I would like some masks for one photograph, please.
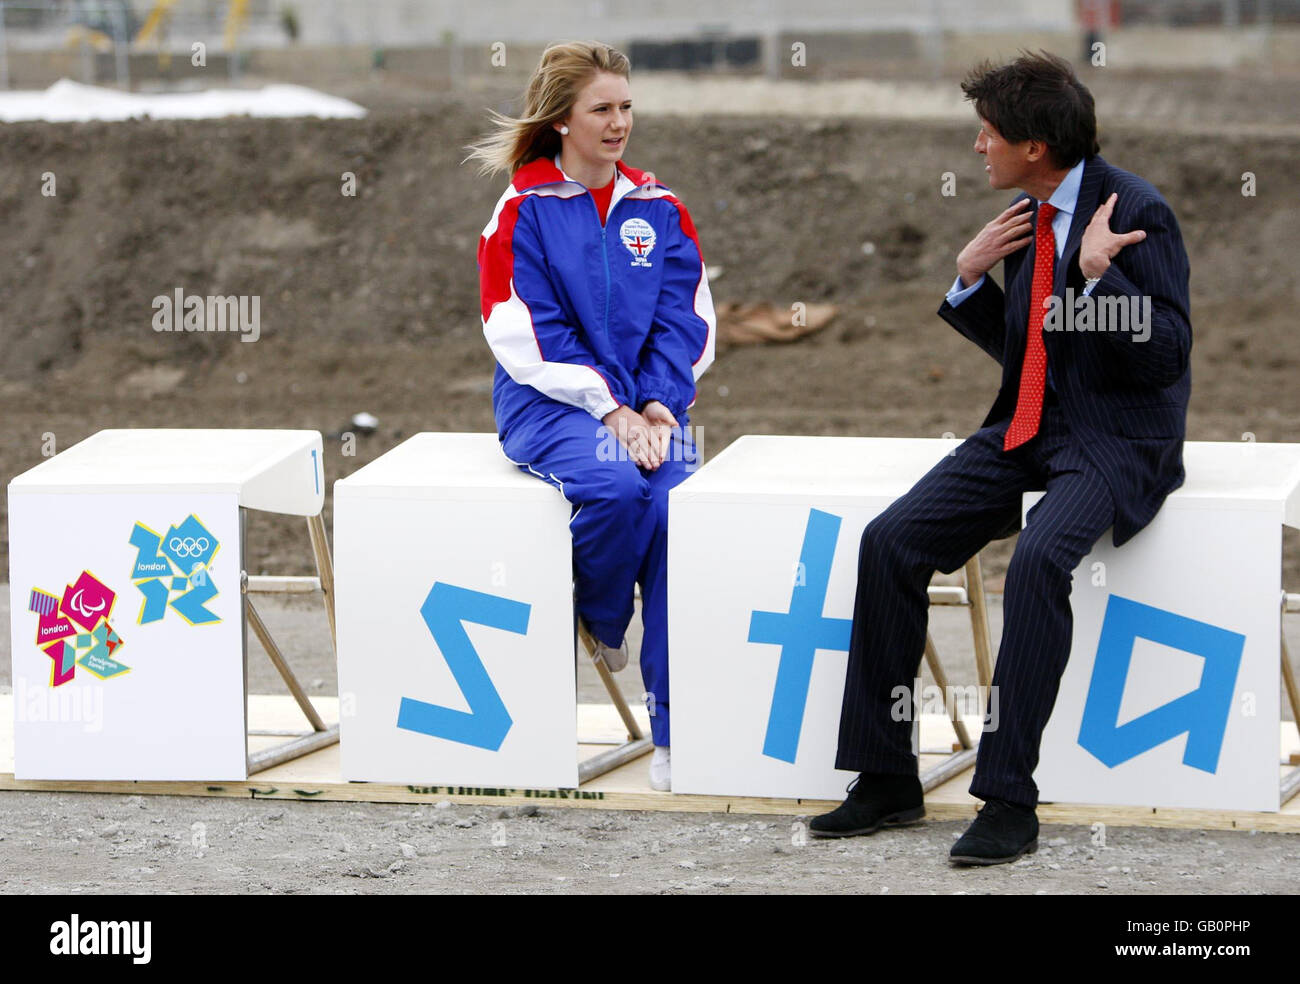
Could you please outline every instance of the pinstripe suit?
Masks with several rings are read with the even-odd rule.
[[[1001,389],[981,428],[866,527],[863,535],[847,677],[841,716],[837,768],[873,773],[916,773],[909,722],[891,720],[892,688],[911,685],[922,655],[928,614],[927,586],[935,569],[952,573],[988,542],[1018,529],[1023,492],[1043,488],[1047,494],[1029,514],[1007,573],[1003,631],[993,683],[998,689],[999,727],[982,737],[971,794],[1035,805],[1038,791],[1032,779],[1042,731],[1050,714],[1071,644],[1072,618],[1069,603],[1072,570],[1109,526],[1119,546],[1151,521],[1167,494],[1183,483],[1182,448],[1189,388],[1188,262],[1174,214],[1152,185],[1093,156],[1085,164],[1069,234],[1055,268],[1053,295],[1084,292],[1077,257],[1084,230],[1096,209],[1113,191],[1119,194],[1109,227],[1116,232],[1145,229],[1146,239],[1122,249],[1093,291],[1094,298],[1151,298],[1150,336],[1143,342],[1127,331],[1044,331],[1051,380],[1037,437],[1007,453],[1001,442],[1015,408],[1025,350],[1035,244],[1004,258],[1004,291],[989,278],[956,308],[945,301],[938,314],[1003,365]]]

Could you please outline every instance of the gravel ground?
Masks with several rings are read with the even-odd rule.
[[[1044,825],[1038,853],[1011,865],[988,869],[954,868],[946,853],[965,826],[959,822],[935,822],[851,840],[823,841],[806,838],[799,818],[467,806],[281,802],[220,799],[0,792],[0,893],[42,893],[574,893],[613,894],[818,893],[1237,894],[1294,892],[1300,845],[1297,835],[1108,827],[1103,834],[1082,826]]]

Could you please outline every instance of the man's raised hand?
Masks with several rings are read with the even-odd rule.
[[[1027,209],[1030,199],[1023,198],[1013,204],[984,226],[959,254],[957,260],[958,273],[963,287],[971,286],[1000,260],[1011,253],[1029,244],[1032,240],[1032,223]]]
[[[1108,225],[1117,199],[1117,193],[1112,193],[1105,203],[1098,207],[1085,230],[1080,246],[1079,266],[1086,279],[1098,278],[1104,275],[1114,257],[1126,246],[1143,241],[1146,237],[1145,230],[1135,230],[1122,234],[1113,233]]]

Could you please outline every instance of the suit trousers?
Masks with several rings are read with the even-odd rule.
[[[836,768],[869,773],[916,774],[919,762],[913,752],[910,720],[894,720],[895,687],[912,688],[923,655],[929,605],[927,590],[933,571],[954,572],[991,540],[1018,526],[1024,491],[1047,490],[1027,516],[1006,575],[1003,630],[992,684],[998,701],[997,727],[981,735],[971,794],[1034,806],[1039,794],[1031,776],[1038,762],[1040,737],[1052,710],[1071,644],[1073,623],[1069,600],[1073,569],[1114,521],[1115,507],[1110,487],[1079,446],[1050,390],[1037,436],[1009,453],[1001,448],[1009,419],[984,427],[971,436],[867,526],[861,540],[858,581],[839,734]]]
[[[667,541],[668,493],[698,466],[697,451],[691,442],[688,419],[682,418],[668,457],[656,471],[643,470],[632,462],[613,434],[582,409],[551,401],[537,405],[524,420],[513,421],[502,443],[503,453],[522,470],[557,487],[570,503],[576,611],[600,641],[613,648],[621,644],[634,612],[634,585],[641,585],[643,633],[640,662],[654,745],[670,745],[667,608]]]

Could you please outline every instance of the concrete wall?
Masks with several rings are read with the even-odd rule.
[[[1074,0],[758,0],[588,0],[584,2],[539,2],[535,0],[496,0],[473,3],[454,0],[274,0],[279,7],[291,2],[297,9],[304,43],[406,45],[441,42],[450,35],[464,42],[545,42],[569,38],[668,39],[695,37],[702,34],[761,35],[777,31],[852,32],[924,31],[968,26],[974,30],[1068,30],[1075,24]]]

